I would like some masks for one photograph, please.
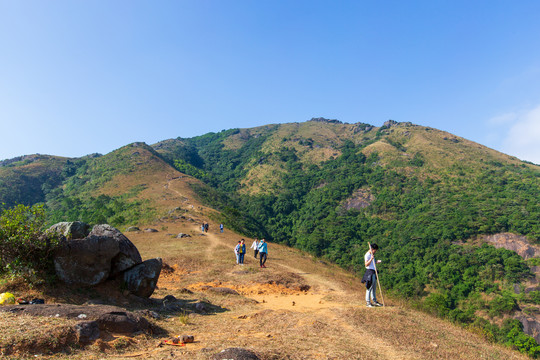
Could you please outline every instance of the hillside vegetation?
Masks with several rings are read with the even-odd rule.
[[[9,161],[0,161],[0,203],[7,207],[12,207],[18,204],[30,205],[36,203],[44,201],[47,193],[61,184],[65,178],[64,167],[69,163],[69,159],[59,157],[44,155],[30,155],[16,158]]]
[[[531,243],[540,243],[540,167],[517,159],[448,133],[422,126],[391,121],[379,128],[364,123],[348,124],[319,118],[308,122],[264,126],[248,129],[233,129],[192,138],[170,139],[150,146],[140,143],[130,144],[107,155],[66,160],[56,184],[44,187],[30,198],[37,202],[44,199],[50,222],[80,220],[92,223],[107,222],[120,227],[149,223],[154,219],[171,217],[195,198],[209,207],[208,215],[245,236],[261,237],[305,251],[359,275],[363,272],[363,259],[368,241],[380,245],[382,286],[399,297],[406,298],[420,308],[475,330],[492,340],[508,344],[533,356],[540,356],[540,347],[532,337],[524,334],[521,319],[525,305],[533,317],[540,313],[539,289],[525,289],[534,279],[532,267],[540,263],[538,259],[525,260],[512,251],[496,248],[477,240],[483,235],[512,233],[526,236]]]
[[[505,335],[513,330],[522,331],[520,322],[509,318],[519,307],[519,302],[539,304],[531,296],[513,293],[512,285],[526,281],[532,274],[528,265],[514,252],[489,246],[467,245],[467,241],[480,235],[507,232],[525,235],[534,243],[540,240],[540,171],[538,166],[526,163],[453,135],[421,126],[391,122],[379,129],[365,124],[343,124],[319,120],[300,124],[271,125],[252,129],[235,129],[190,139],[180,139],[155,146],[165,157],[174,158],[179,169],[198,177],[212,186],[252,223],[258,224],[247,229],[250,235],[268,237],[275,241],[302,249],[358,273],[363,270],[363,258],[368,240],[378,243],[381,248],[383,286],[402,296],[414,299],[427,310],[460,323],[481,328],[491,338],[506,342]],[[226,207],[221,197],[206,191],[206,201],[218,209]],[[521,350],[537,355],[540,349],[534,341]]]

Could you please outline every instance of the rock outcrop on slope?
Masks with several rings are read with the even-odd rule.
[[[525,260],[540,257],[540,246],[532,244],[525,236],[509,233],[499,233],[501,234],[488,235],[481,237],[481,239],[497,248],[503,248],[515,252]],[[536,314],[527,314],[521,310],[514,313],[514,318],[518,320],[522,323],[524,332],[529,335],[535,338],[536,342],[540,342],[540,315]],[[523,292],[528,293],[532,291],[540,291],[539,282],[540,284],[540,267],[532,265],[531,269],[535,277],[529,280]],[[515,290],[517,292],[521,291],[520,287],[516,285]]]
[[[497,248],[504,248],[515,252],[519,255],[526,260],[535,257],[540,257],[540,246],[531,244],[528,239],[524,236],[510,233],[499,233],[501,234],[487,235],[481,238],[491,244]]]
[[[115,279],[119,279],[123,282],[130,293],[142,297],[150,297],[154,291],[160,274],[162,262],[160,258],[152,259],[143,262],[140,253],[133,243],[117,229],[107,224],[101,224],[93,227],[89,234],[81,239],[83,232],[70,232],[70,238],[63,237],[54,256],[55,271],[60,280],[71,285],[94,286]],[[65,236],[67,226],[56,224],[51,227],[48,232],[55,232]]]

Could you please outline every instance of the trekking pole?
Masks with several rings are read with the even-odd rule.
[[[372,250],[371,245],[368,241],[368,243],[373,260],[373,262],[375,270],[377,282],[380,292],[382,302],[383,306],[385,306],[384,299],[381,286],[380,285],[377,268],[375,259]]]

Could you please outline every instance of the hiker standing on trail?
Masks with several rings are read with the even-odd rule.
[[[374,256],[378,249],[378,244],[371,244],[370,249],[364,256],[365,264],[366,271],[363,277],[361,282],[366,284],[366,293],[365,298],[367,307],[382,306],[376,299],[377,276],[376,271],[376,264],[381,263],[381,260],[376,260]]]
[[[201,229],[202,233],[204,233],[205,227],[204,223],[201,224]]]
[[[264,238],[260,241],[258,249],[260,260],[260,267],[262,268],[266,268],[265,263],[267,259],[267,243],[266,243]]]
[[[207,223],[205,223],[204,228],[205,228],[205,232],[208,232],[209,226],[209,224]]]
[[[238,255],[238,259],[237,263],[241,265],[244,265],[244,257],[246,252],[246,248],[244,239],[241,239],[241,240],[236,247],[235,250]]]
[[[236,256],[236,263],[238,266],[239,262],[239,251],[238,251],[241,244],[241,241],[238,241],[237,245],[234,247],[234,251]]]
[[[222,234],[224,230],[224,226],[221,222],[220,227],[220,231]]]
[[[254,249],[254,258],[257,258],[257,255],[259,251],[258,249],[259,247],[259,241],[257,237],[252,244],[250,248],[253,249]]]

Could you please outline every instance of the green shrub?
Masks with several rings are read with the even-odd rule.
[[[507,330],[506,333],[506,344],[511,346],[519,351],[528,355],[534,358],[538,358],[540,355],[540,347],[534,338],[524,333],[522,324],[518,320],[512,319],[514,320],[507,321],[503,327],[503,330]]]
[[[502,296],[498,296],[489,302],[489,314],[492,316],[500,316],[505,313],[509,313],[517,308],[517,303],[513,296],[508,292],[503,292]]]
[[[430,293],[425,299],[423,303],[425,309],[431,313],[442,317],[446,316],[450,310],[448,304],[448,296],[444,294],[436,293]]]
[[[57,243],[57,239],[51,239],[44,236],[42,230],[45,220],[45,213],[42,205],[29,206],[21,205],[15,207],[3,210],[0,215],[0,272],[15,275],[22,275],[30,281],[40,276],[50,273],[52,269],[52,257],[50,256]]]

